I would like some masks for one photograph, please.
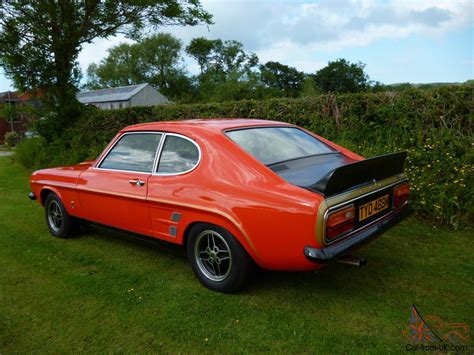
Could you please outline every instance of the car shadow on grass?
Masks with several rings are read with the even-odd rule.
[[[300,272],[272,271],[259,269],[253,276],[248,286],[244,292],[252,293],[279,292],[290,289],[295,293],[317,293],[332,297],[337,295],[337,299],[365,298],[368,292],[373,292],[379,294],[389,294],[393,289],[395,284],[400,281],[400,275],[404,275],[404,270],[410,266],[405,265],[403,260],[395,256],[387,254],[376,245],[365,247],[361,254],[367,257],[367,265],[360,267],[333,262],[316,271]]]
[[[332,263],[318,271],[301,272],[271,271],[262,269],[257,266],[250,279],[248,284],[241,293],[251,295],[271,293],[287,292],[289,288],[295,293],[316,293],[329,296],[337,294],[339,298],[363,297],[368,289],[375,289],[379,292],[389,292],[394,275],[388,270],[384,269],[384,264],[390,264],[390,269],[394,267],[398,269],[397,258],[390,260],[377,256],[372,256],[367,266],[358,267],[336,263]],[[147,254],[152,253],[151,257],[161,259],[173,259],[173,263],[178,264],[182,270],[188,269],[191,274],[191,268],[188,263],[185,250],[182,246],[160,240],[140,236],[98,225],[88,225],[87,230],[82,233],[82,237],[91,237],[102,242],[121,244],[127,248],[131,247]]]
[[[377,275],[372,274],[370,270],[364,269],[355,270],[353,266],[335,265],[330,264],[321,270],[310,272],[291,272],[260,270],[253,276],[244,292],[249,293],[282,292],[291,289],[295,292],[314,293],[332,295],[338,294],[337,298],[344,298],[351,299],[356,296],[364,297],[366,290],[376,288],[379,292],[390,289],[390,277],[379,278]]]

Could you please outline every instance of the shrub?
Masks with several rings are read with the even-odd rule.
[[[18,144],[19,140],[19,134],[16,132],[13,131],[5,133],[5,141],[6,145],[10,147],[14,147]]]
[[[44,167],[49,165],[50,159],[47,155],[47,146],[44,138],[40,137],[36,137],[34,138],[24,139],[18,146],[15,152],[14,159],[24,166],[29,169],[35,169]]]

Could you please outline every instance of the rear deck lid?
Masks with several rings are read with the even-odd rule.
[[[402,173],[407,152],[400,152],[375,157],[359,161],[353,160],[340,153],[333,153],[308,157],[301,159],[269,165],[269,168],[290,183],[322,194],[327,197],[332,196],[362,185],[387,178]]]
[[[271,170],[290,183],[294,185],[307,188],[311,186],[324,177],[329,172],[334,171],[336,168],[355,162],[355,161],[338,152],[311,156],[294,160],[281,162],[274,164],[267,165]]]

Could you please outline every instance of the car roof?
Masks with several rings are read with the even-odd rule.
[[[217,119],[195,119],[187,120],[165,121],[161,121],[139,124],[126,127],[120,132],[137,131],[165,131],[169,130],[178,132],[182,131],[185,132],[191,130],[202,129],[206,130],[219,131],[248,127],[269,126],[273,126],[277,125],[282,126],[291,126],[290,124],[283,122],[268,120],[234,118],[221,118]]]

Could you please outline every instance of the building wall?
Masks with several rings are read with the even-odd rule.
[[[129,101],[110,101],[112,102],[107,102],[91,103],[91,105],[93,105],[99,108],[100,109],[106,110],[111,109],[117,109],[126,108],[130,106],[130,105]]]
[[[167,98],[155,89],[148,84],[146,87],[136,94],[130,99],[130,106],[154,106],[161,105],[165,104],[169,102]]]
[[[133,96],[127,100],[117,101],[92,102],[84,99],[80,102],[87,102],[87,104],[96,106],[100,109],[105,110],[126,108],[136,106],[155,106],[164,104],[169,103],[169,100],[150,85],[147,85],[138,92]],[[118,97],[109,97],[110,100],[116,99]],[[93,98],[88,99],[93,101]],[[112,94],[108,96],[113,96]]]

